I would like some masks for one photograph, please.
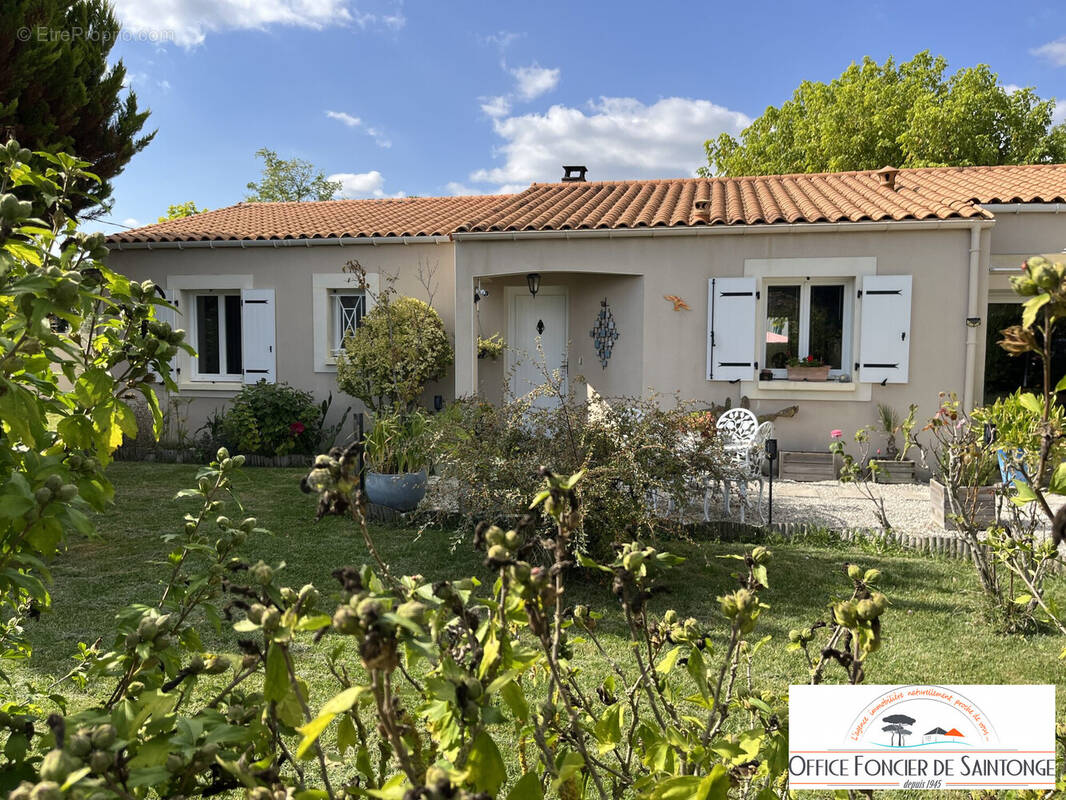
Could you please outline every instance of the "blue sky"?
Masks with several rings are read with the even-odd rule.
[[[254,154],[260,146],[305,159],[342,180],[348,197],[501,192],[560,177],[562,163],[588,164],[590,179],[691,175],[703,161],[702,141],[724,130],[736,132],[768,105],[784,102],[802,79],[829,80],[862,56],[905,60],[924,48],[945,56],[951,68],[987,62],[1006,85],[1033,86],[1042,97],[1064,97],[1060,118],[1066,118],[1066,3],[970,0],[967,4],[916,2],[591,2],[306,0],[114,0],[127,35],[113,51],[126,65],[142,106],[150,107],[157,136],[115,182],[116,206],[107,219],[128,225],[151,223],[172,204],[189,200],[211,209],[241,201],[260,168]]]

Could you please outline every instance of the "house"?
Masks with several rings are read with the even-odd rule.
[[[936,727],[923,734],[923,743],[940,741],[943,737],[947,735],[947,731],[940,727]]]
[[[1021,313],[1007,280],[1028,254],[1062,254],[1066,242],[1066,165],[912,169],[735,178],[589,181],[576,169],[558,183],[536,184],[514,195],[266,204],[247,203],[109,236],[113,267],[137,279],[153,278],[176,301],[199,357],[179,360],[181,393],[194,399],[191,424],[228,400],[244,381],[280,380],[323,395],[335,387],[333,354],[343,332],[367,307],[341,268],[355,258],[374,276],[396,274],[399,291],[426,299],[425,273],[433,272],[433,302],[455,337],[455,374],[427,391],[427,399],[478,394],[495,401],[539,381],[532,357],[539,342],[548,366],[563,371],[571,393],[630,396],[656,392],[711,403],[749,401],[756,412],[798,404],[796,417],[778,421],[782,449],[824,450],[830,429],[852,430],[873,422],[877,402],[902,410],[914,401],[925,415],[935,411],[939,391],[955,391],[968,407],[1018,381],[994,346],[997,332]],[[788,381],[787,360],[809,355],[829,363],[829,381]],[[500,331],[511,349],[500,362],[476,359],[476,339]],[[605,310],[611,336],[596,335],[598,321]]]

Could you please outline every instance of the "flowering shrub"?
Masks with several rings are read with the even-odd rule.
[[[273,384],[262,381],[244,386],[234,399],[222,418],[220,430],[223,444],[243,452],[267,455],[283,455],[291,453],[312,454],[320,447],[319,434],[325,411],[324,405],[315,403],[311,394],[282,383]]]

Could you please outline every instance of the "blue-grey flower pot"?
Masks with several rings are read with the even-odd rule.
[[[387,474],[367,471],[365,478],[366,493],[370,502],[401,512],[407,512],[415,509],[426,493],[427,481],[426,470],[415,473]]]

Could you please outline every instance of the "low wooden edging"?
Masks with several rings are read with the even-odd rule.
[[[114,458],[118,461],[139,461],[151,463],[171,463],[204,464],[213,459],[213,453],[206,456],[196,449],[138,448],[123,445],[115,451]],[[305,454],[295,455],[270,456],[254,455],[245,455],[245,466],[262,467],[293,467],[308,468],[312,465],[314,456]]]
[[[845,542],[860,541],[881,541],[904,549],[952,559],[968,561],[972,559],[971,544],[958,536],[950,533],[938,534],[908,534],[875,527],[863,528],[829,529],[812,523],[776,523],[762,527],[727,521],[707,524],[723,541],[756,542],[763,540],[767,532],[777,533],[787,540],[811,534],[824,534],[827,530]],[[1066,564],[1060,559],[1050,565],[1049,571],[1054,574],[1066,574]],[[989,549],[983,548],[987,556]]]

